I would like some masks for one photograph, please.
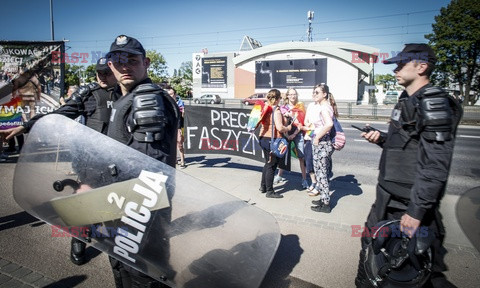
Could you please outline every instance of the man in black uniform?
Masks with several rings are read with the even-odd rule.
[[[440,88],[431,86],[429,79],[436,61],[435,52],[426,44],[408,44],[398,55],[383,62],[387,64],[398,64],[394,70],[396,79],[405,89],[392,113],[388,133],[370,129],[360,135],[370,142],[378,144],[383,150],[380,161],[380,170],[376,192],[376,198],[365,224],[365,232],[362,236],[362,248],[357,276],[355,280],[356,287],[399,287],[397,283],[392,283],[389,275],[394,268],[385,266],[394,263],[388,261],[377,275],[383,275],[383,277],[373,279],[370,267],[375,270],[376,264],[368,263],[373,249],[369,249],[375,244],[375,237],[370,237],[378,223],[384,220],[399,220],[399,229],[412,241],[419,231],[425,232],[434,239],[430,241],[431,263],[428,273],[418,273],[425,279],[409,279],[410,275],[404,275],[399,271],[395,279],[408,285],[400,287],[454,287],[445,277],[442,272],[446,270],[443,258],[445,251],[443,243],[445,233],[439,210],[440,201],[445,192],[453,152],[456,130],[462,114],[462,110],[456,101]]]
[[[176,165],[176,143],[180,112],[175,102],[167,93],[148,78],[147,70],[151,60],[146,57],[146,53],[141,43],[134,38],[120,34],[111,45],[110,51],[107,55],[109,65],[118,83],[115,89],[118,100],[114,103],[108,129],[108,136],[172,167]],[[164,287],[161,283],[150,277],[111,257],[110,261],[113,270],[116,286],[124,288],[137,287]],[[158,248],[166,253],[158,260],[168,264],[168,246],[167,240],[163,242],[158,238]]]

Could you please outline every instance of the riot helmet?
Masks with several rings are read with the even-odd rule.
[[[374,287],[422,287],[430,276],[432,264],[432,254],[431,245],[434,239],[434,235],[427,230],[422,233],[416,233],[412,238],[408,238],[405,234],[400,231],[400,220],[386,220],[378,223],[375,228],[376,230],[372,237],[370,243],[366,248],[366,253],[364,263],[364,267],[368,278]]]

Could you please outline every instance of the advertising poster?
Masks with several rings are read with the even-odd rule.
[[[60,61],[52,61],[52,57],[61,55],[63,48],[64,42],[38,42],[16,41],[0,41],[0,131],[21,125],[28,117],[37,113],[40,107],[38,106],[42,94],[50,95],[56,98],[56,94],[60,94],[60,84],[63,84],[63,76],[60,72]]]
[[[284,89],[292,87],[309,89],[320,83],[327,83],[327,58],[319,58],[317,59],[303,59],[281,60],[256,61],[256,74],[255,81],[256,89],[264,88],[269,89],[275,88],[278,89]]]
[[[210,57],[208,58],[202,58],[202,65],[203,69],[202,74],[202,88],[227,88],[227,57]]]

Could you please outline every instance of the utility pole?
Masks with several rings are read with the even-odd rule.
[[[51,28],[51,39],[53,42],[54,38],[54,28],[53,11],[53,0],[50,0],[50,12]]]
[[[314,11],[308,11],[307,16],[308,22],[309,20],[309,26],[307,32],[307,36],[308,42],[312,42],[313,40],[312,32],[312,28],[311,23],[312,25],[312,21],[314,18]]]

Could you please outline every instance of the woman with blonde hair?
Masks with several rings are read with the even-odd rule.
[[[287,126],[284,125],[284,118],[278,106],[281,95],[280,91],[276,89],[273,89],[268,92],[266,97],[267,99],[266,105],[270,106],[268,111],[262,120],[259,136],[259,142],[264,154],[265,164],[262,170],[262,174],[260,190],[262,193],[266,193],[266,198],[283,198],[283,196],[275,192],[273,188],[273,182],[275,171],[280,160],[270,151],[270,143],[272,139],[272,132],[275,138],[281,138],[283,133],[285,133],[291,130],[292,126],[291,124]],[[272,114],[273,113],[274,122],[272,126]],[[273,131],[271,130],[273,125]]]
[[[302,176],[302,188],[305,189],[309,188],[308,182],[306,179],[306,173],[304,157],[304,139],[303,132],[300,130],[303,123],[301,123],[299,119],[296,119],[295,123],[297,127],[291,130],[289,134],[286,137],[288,141],[294,141],[296,149],[297,158],[299,159],[299,163]],[[286,103],[281,109],[284,116],[293,120],[295,111],[299,109],[300,113],[305,113],[305,108],[303,102],[298,102],[298,91],[294,88],[289,88],[286,93],[287,99]],[[276,184],[287,180],[282,176],[283,172],[283,169],[279,169],[277,176],[275,176],[274,180],[274,184]]]

